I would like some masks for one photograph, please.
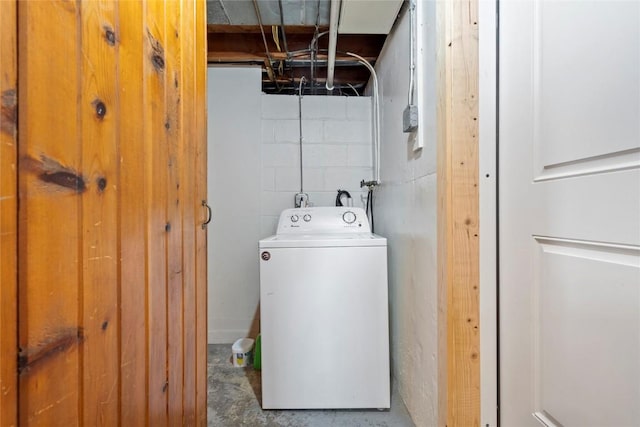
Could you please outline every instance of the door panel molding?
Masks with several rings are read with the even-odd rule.
[[[534,179],[534,182],[539,182],[597,174],[635,169],[640,168],[640,148],[631,148],[631,149],[614,152],[601,155],[577,159],[559,163],[543,165],[542,170]]]
[[[541,236],[534,235],[533,238],[538,242],[545,253],[551,253],[569,256],[580,257],[598,261],[624,265],[640,268],[640,246],[617,244],[605,242],[569,239],[555,237]]]
[[[546,427],[563,427],[560,423],[555,420],[548,414],[543,411],[539,411],[533,413],[534,418],[542,425]]]
[[[583,425],[617,421],[618,425],[625,425],[640,417],[640,413],[622,415],[605,400],[593,398],[600,395],[615,396],[618,403],[629,409],[640,397],[640,385],[625,380],[629,378],[640,378],[640,342],[629,338],[640,337],[640,246],[633,246],[553,238],[541,238],[536,236],[534,254],[535,272],[532,292],[534,327],[534,384],[537,409],[551,420],[561,420],[568,425]],[[590,412],[572,405],[570,399],[591,402]],[[635,371],[628,368],[635,364]]]
[[[532,8],[532,57],[533,145],[536,170],[540,171],[543,166],[562,164],[581,159],[587,159],[637,148],[640,132],[637,122],[640,113],[640,52],[627,41],[640,39],[638,24],[638,7],[636,2],[613,1],[614,8],[601,1],[584,2],[579,9],[566,2],[552,2],[532,1],[526,7]],[[572,30],[568,31],[564,23],[568,19],[572,19]],[[609,22],[617,22],[615,30],[611,30]]]

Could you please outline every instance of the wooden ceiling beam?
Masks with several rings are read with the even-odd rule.
[[[231,52],[230,52],[209,52],[207,57],[208,63],[234,63],[257,62],[262,63],[266,56],[264,53]]]
[[[240,51],[210,52],[208,54],[208,63],[223,63],[246,62],[263,62],[267,57],[265,52],[258,52],[252,53]],[[351,56],[343,55],[336,55],[336,67],[342,67],[341,62],[347,62],[352,63],[357,60]],[[288,56],[283,52],[271,52],[272,59],[276,61],[286,60]],[[306,55],[297,55],[292,59],[297,60],[309,60],[310,58],[308,54]],[[377,59],[376,56],[364,56],[364,58],[370,62],[373,62]],[[317,60],[320,61],[324,61],[327,59],[327,55],[318,55]],[[316,66],[321,69],[327,65],[320,63]]]
[[[217,24],[208,24],[207,29],[209,34],[213,33],[242,34],[261,34],[260,25],[239,25]],[[313,35],[315,32],[315,26],[284,26],[286,35],[293,34],[302,34]],[[328,30],[328,27],[319,27],[319,32],[323,32]],[[264,26],[265,32],[270,32],[270,26]]]
[[[259,55],[263,55],[265,48],[261,33],[209,33],[208,38],[208,49],[209,53],[216,52],[244,52]],[[377,57],[384,43],[385,35],[342,35],[338,37],[338,43],[337,50],[341,52],[352,52],[365,57]],[[290,52],[304,50],[308,50],[311,39],[311,36],[306,34],[292,34],[287,36],[287,44]],[[273,40],[271,33],[265,35],[269,51],[273,54],[280,51]],[[328,38],[324,37],[320,39],[319,49],[327,49]],[[284,48],[283,44],[281,39],[281,48]]]

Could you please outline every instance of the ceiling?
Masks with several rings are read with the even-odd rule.
[[[326,94],[327,54],[330,4],[330,0],[207,0],[208,41],[208,64],[261,65],[263,69],[263,91],[267,93],[297,94],[300,77],[305,76],[305,94]],[[333,94],[361,95],[370,75],[368,70],[345,52],[359,54],[374,65],[386,38],[386,34],[338,34]],[[311,46],[314,36],[318,36],[317,46],[312,55]],[[393,12],[393,20],[397,13],[397,7]]]

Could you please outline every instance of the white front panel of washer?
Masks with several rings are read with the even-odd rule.
[[[388,408],[390,402],[387,279],[386,246],[352,248],[275,248],[262,252],[260,273],[261,279],[262,393],[263,409],[339,408]]]

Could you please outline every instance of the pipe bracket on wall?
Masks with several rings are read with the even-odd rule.
[[[208,205],[206,200],[202,200],[202,206],[207,208],[208,214],[206,221],[202,224],[202,229],[206,229],[207,225],[211,222],[212,218],[212,210],[210,206]]]

